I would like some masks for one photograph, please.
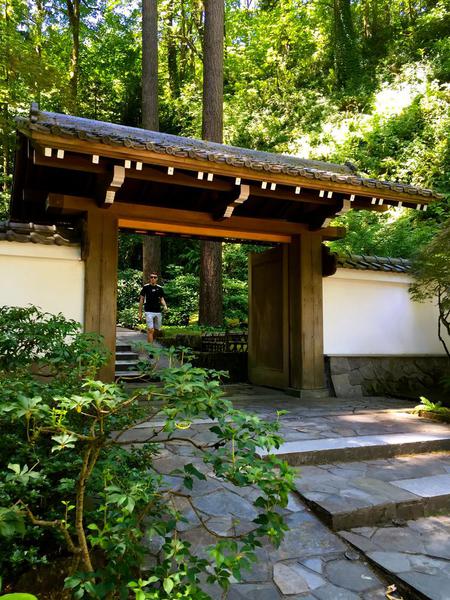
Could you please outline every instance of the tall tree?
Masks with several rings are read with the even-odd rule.
[[[223,139],[223,71],[224,51],[224,0],[204,0],[205,16],[203,54],[203,101],[202,124],[202,138],[209,141],[222,143]],[[199,320],[202,325],[221,326],[223,321],[222,264],[222,243],[213,241],[203,241],[201,245]]]
[[[72,45],[70,59],[70,68],[69,75],[70,95],[69,109],[73,114],[77,114],[78,104],[79,59],[80,53],[80,0],[66,0],[67,12],[72,40]]]
[[[143,128],[155,131],[159,131],[158,74],[158,13],[157,0],[142,0],[142,124]],[[146,235],[143,239],[143,272],[144,282],[148,281],[151,271],[161,272],[161,237]]]
[[[335,75],[337,87],[341,89],[346,89],[357,88],[361,74],[361,68],[360,55],[354,27],[351,6],[351,0],[333,0],[334,33],[333,48]]]

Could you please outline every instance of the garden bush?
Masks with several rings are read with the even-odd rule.
[[[47,352],[47,339],[50,332],[65,346],[65,329],[71,330],[71,345],[81,349],[76,377],[37,378],[25,366],[30,361],[24,352],[20,361],[9,352],[0,369],[0,425],[8,434],[1,438],[0,479],[0,534],[5,538],[0,556],[0,567],[11,583],[32,564],[51,563],[60,555],[71,557],[65,585],[66,592],[75,598],[124,599],[133,594],[141,600],[184,598],[208,599],[200,587],[200,581],[218,582],[225,590],[232,576],[239,579],[242,570],[249,567],[262,538],[279,543],[286,528],[276,506],[286,506],[288,493],[292,488],[293,474],[285,463],[269,455],[264,461],[258,456],[257,449],[279,446],[278,422],[265,423],[257,417],[235,409],[222,395],[219,382],[220,373],[192,367],[185,350],[168,349],[168,367],[159,371],[160,383],[129,392],[119,384],[109,384],[87,377],[105,355],[94,350],[92,364],[87,359],[84,334],[78,333],[59,315],[58,325],[36,309],[15,309],[24,332],[40,325],[41,337],[34,336],[33,351],[42,364],[63,352],[54,345]],[[164,444],[177,443],[177,432],[190,427],[194,419],[200,415],[214,420],[209,430],[215,439],[203,444],[185,439],[201,457],[203,464],[219,478],[240,486],[256,486],[260,490],[254,504],[258,512],[252,531],[238,538],[220,538],[201,558],[195,555],[190,544],[180,537],[179,524],[184,518],[171,501],[180,496],[193,507],[190,492],[196,479],[205,479],[205,474],[190,461],[178,474],[184,485],[172,488],[169,480],[157,473],[152,464]],[[162,538],[156,561],[143,575],[144,536]],[[131,448],[130,430],[134,424],[150,419],[159,423],[139,445]],[[2,324],[6,325],[11,311],[2,308]],[[64,372],[64,361],[57,365]]]
[[[135,269],[126,269],[118,272],[117,306],[119,312],[133,307],[137,307],[139,302],[140,292],[143,286],[142,272]]]
[[[199,281],[198,276],[191,274],[184,274],[182,268],[178,266],[173,265],[168,267],[169,277],[164,284],[164,288],[166,299],[169,309],[164,316],[164,324],[169,325],[189,325],[191,315],[198,313]]]

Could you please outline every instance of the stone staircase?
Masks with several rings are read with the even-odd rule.
[[[406,431],[387,433],[380,424],[380,434],[293,440],[284,443],[275,453],[293,465],[300,466],[296,489],[300,497],[321,520],[366,557],[372,565],[383,572],[388,580],[396,586],[404,600],[417,599],[450,600],[450,427],[403,413],[407,424]],[[367,413],[364,418],[376,428],[377,413]]]
[[[121,380],[132,379],[141,377],[141,374],[137,367],[139,360],[139,355],[132,349],[132,345],[125,342],[118,341],[116,345],[115,380]]]

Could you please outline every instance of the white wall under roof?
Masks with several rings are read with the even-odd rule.
[[[443,355],[444,351],[437,334],[438,311],[437,306],[432,303],[416,303],[411,301],[408,288],[412,280],[408,274],[339,268],[334,276],[323,279],[324,307],[324,353],[330,355]]]
[[[73,247],[4,241],[0,241],[0,306],[25,306],[33,304],[45,311],[55,314],[60,312],[68,318],[83,322],[84,296],[84,263],[81,259],[80,247]]]

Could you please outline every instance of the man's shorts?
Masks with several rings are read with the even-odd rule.
[[[149,329],[154,329],[158,330],[161,329],[162,321],[162,313],[158,312],[145,312],[146,322],[148,330]]]

